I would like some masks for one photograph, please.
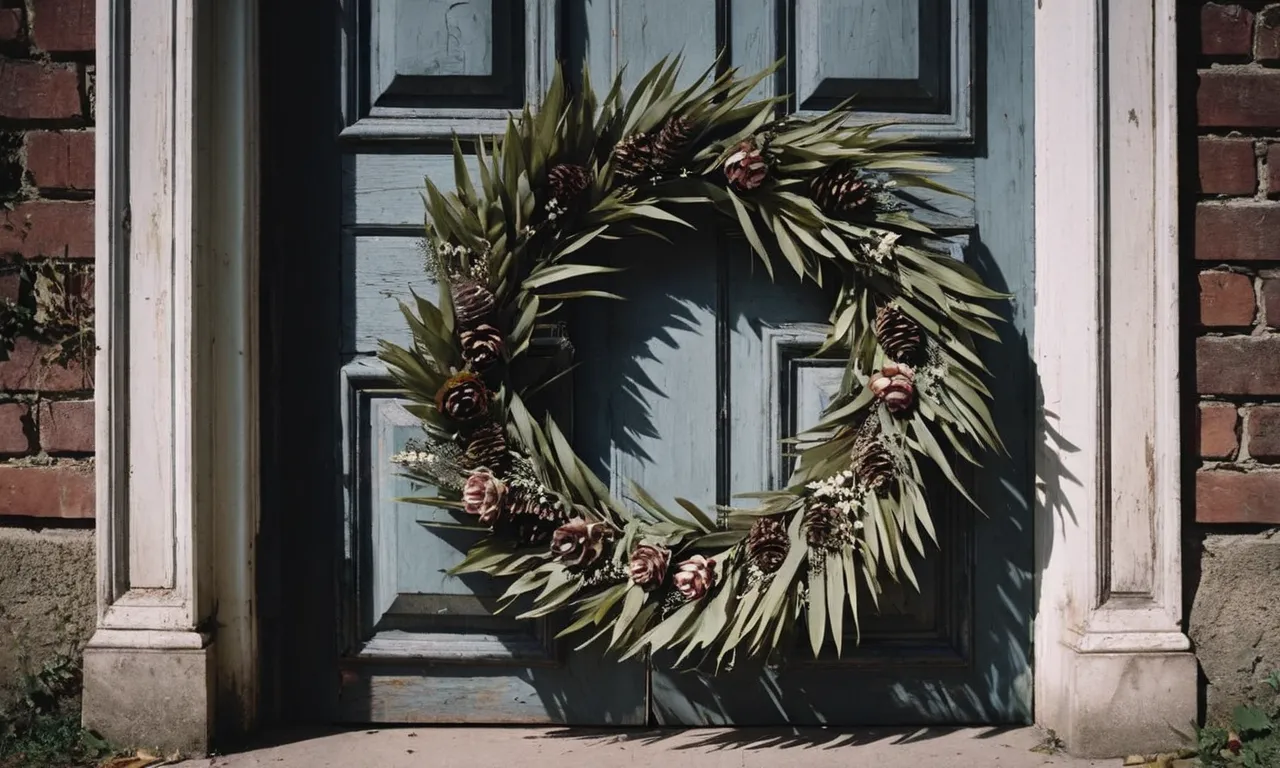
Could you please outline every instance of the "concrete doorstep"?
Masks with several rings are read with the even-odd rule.
[[[879,768],[1013,768],[1121,766],[1122,760],[1088,760],[1057,753],[1044,731],[1033,728],[816,729],[785,730],[777,729],[615,730],[527,728],[407,727],[343,731],[278,733],[270,744],[244,752],[181,762],[186,768],[333,767],[388,768],[517,768],[598,766],[694,766],[701,768],[752,768],[790,764],[806,766],[875,766]],[[1172,765],[1166,761],[1149,765]]]

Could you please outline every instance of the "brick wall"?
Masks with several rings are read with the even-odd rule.
[[[1194,257],[1199,287],[1199,324],[1195,346],[1195,387],[1198,398],[1200,468],[1195,477],[1196,519],[1202,523],[1247,523],[1280,524],[1280,3],[1209,3],[1200,4],[1198,79],[1195,102],[1198,137],[1199,188],[1195,197]]]
[[[0,305],[0,470],[0,518],[38,518],[42,526],[61,520],[92,518],[94,511],[92,461],[93,450],[92,355],[93,162],[94,0],[0,0]]]

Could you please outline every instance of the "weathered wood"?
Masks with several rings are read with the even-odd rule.
[[[423,180],[428,178],[443,190],[454,188],[452,156],[444,154],[360,154],[350,158],[344,173],[345,198],[343,223],[360,227],[395,226],[421,227],[423,220],[423,204],[419,193],[423,191]],[[935,175],[936,180],[954,189],[961,196],[944,194],[927,189],[902,190],[908,198],[907,205],[923,223],[948,231],[964,231],[974,227],[974,159],[949,156],[942,161],[951,170]],[[468,167],[473,179],[478,178],[475,163],[471,162]]]
[[[973,139],[972,103],[974,60],[972,0],[859,0],[855,2],[819,0],[791,5],[794,27],[789,32],[796,104],[801,111],[826,109],[851,96],[859,112],[854,121],[892,121],[907,134],[947,141],[965,141]]]
[[[345,121],[344,138],[359,142],[397,139],[448,138],[453,131],[499,133],[509,115],[518,114],[526,100],[537,105],[556,58],[556,25],[553,21],[554,4],[533,0],[349,0],[344,5]]]
[[[832,290],[799,285],[784,263],[771,283],[740,240],[723,237],[710,217],[693,232],[678,231],[676,247],[639,239],[595,249],[583,256],[629,269],[590,287],[613,288],[629,301],[575,301],[566,314],[575,360],[572,440],[580,455],[625,499],[632,480],[666,504],[679,495],[705,505],[783,483],[788,463],[777,440],[814,422],[839,382],[839,367],[802,358],[820,340]],[[985,50],[1002,73],[988,120],[999,120],[1000,149],[942,146],[943,161],[956,169],[940,179],[967,197],[918,192],[918,217],[954,235],[956,256],[987,272],[1029,306],[1027,120],[1028,11],[1005,8],[983,47],[971,40],[968,0],[800,4],[781,14],[778,0],[733,0],[727,14],[711,0],[663,0],[657,3],[573,2],[564,6],[570,58],[589,61],[597,87],[625,62],[631,82],[664,54],[684,52],[687,83],[722,44],[749,69],[772,62],[782,40],[792,53],[802,99],[844,98],[860,84],[878,86],[913,130],[941,141],[969,141],[969,88],[972,50]],[[1010,462],[993,466],[986,498],[1000,514],[994,531],[975,524],[939,486],[931,494],[942,547],[916,569],[924,593],[899,584],[887,587],[880,615],[864,612],[862,647],[845,638],[846,658],[804,662],[805,649],[781,675],[746,668],[722,678],[670,673],[659,658],[652,671],[652,706],[658,721],[671,724],[1016,721],[1027,717],[1026,689],[1006,684],[1026,676],[1029,592],[1022,556],[1029,551],[1025,474]],[[413,422],[367,370],[351,379],[345,433],[353,463],[348,475],[369,486],[352,496],[349,525],[359,584],[360,630],[345,667],[342,716],[347,719],[494,722],[561,719],[563,706],[644,707],[625,693],[643,690],[629,668],[579,701],[572,685],[537,664],[596,664],[595,655],[547,651],[544,634],[487,615],[496,586],[482,579],[446,577],[441,572],[460,558],[469,534],[433,532],[418,522],[451,514],[394,501],[409,490],[386,461],[415,431]],[[431,298],[437,289],[421,270],[422,180],[452,189],[452,160],[439,143],[396,152],[354,149],[343,163],[344,351],[367,354],[381,337],[405,344],[409,337],[395,304],[411,287]],[[1002,365],[1006,402],[1026,402],[1025,315],[1018,315]],[[461,127],[464,140],[483,126],[474,113],[460,109],[430,118]],[[1002,411],[1005,430],[1025,441],[1026,416],[1019,408]],[[975,630],[974,609],[1000,630],[999,636]],[[419,51],[413,67],[443,66],[435,53]],[[1013,596],[975,608],[975,593]],[[540,675],[555,684],[532,693],[526,681]],[[454,58],[447,65],[477,74],[482,66]],[[761,96],[784,86],[780,77],[761,83]],[[985,560],[972,567],[975,548]]]

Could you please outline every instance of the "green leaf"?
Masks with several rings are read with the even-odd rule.
[[[825,582],[825,592],[827,603],[827,615],[838,658],[842,653],[844,604],[845,600],[845,579],[842,554],[836,552],[827,552],[824,570]]]
[[[706,532],[711,532],[716,530],[717,526],[713,520],[694,503],[686,499],[677,496],[674,500],[679,504],[688,512],[696,523]]]
[[[1233,712],[1232,721],[1242,736],[1251,735],[1264,735],[1272,732],[1276,725],[1263,710],[1249,705],[1239,705]]]
[[[819,658],[824,640],[827,621],[827,603],[826,588],[827,582],[823,574],[815,574],[811,568],[809,574],[809,588],[807,608],[808,632],[812,652],[815,658]]]
[[[623,270],[618,268],[594,265],[576,264],[565,264],[546,267],[538,270],[521,284],[522,290],[533,290],[559,281],[592,275],[616,273]]]
[[[762,241],[749,214],[741,200],[732,191],[728,189],[729,197],[745,236],[753,249],[760,258],[770,279],[774,277],[771,258]]]

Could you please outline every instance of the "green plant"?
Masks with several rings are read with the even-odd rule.
[[[1234,711],[1229,726],[1209,725],[1197,729],[1197,747],[1201,761],[1206,768],[1218,766],[1243,766],[1247,768],[1273,768],[1280,765],[1280,670],[1271,674],[1266,682],[1277,696],[1268,708],[1246,705],[1238,706]]]
[[[92,294],[93,274],[91,265],[19,261],[5,267],[6,271],[19,277],[18,300],[0,299],[0,360],[5,358],[19,336],[32,339],[49,348],[43,361],[48,364],[66,365],[74,363],[90,369],[95,349]]]
[[[18,681],[12,703],[0,711],[0,768],[16,768],[20,766],[68,767],[92,764],[112,751],[101,737],[81,727],[78,703],[81,678],[79,666],[71,657],[60,655],[48,660],[36,670],[25,672]]]

